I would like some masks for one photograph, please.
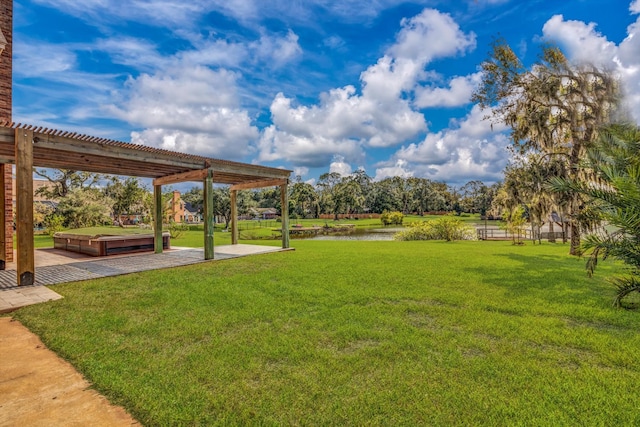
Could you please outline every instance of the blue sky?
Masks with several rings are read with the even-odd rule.
[[[383,0],[101,0],[15,0],[14,5],[14,121],[74,131],[178,151],[289,169],[313,184],[322,173],[333,171],[346,175],[360,167],[377,180],[393,175],[424,177],[458,186],[475,179],[490,183],[500,180],[508,159],[506,131],[483,120],[484,114],[469,99],[480,78],[477,65],[487,56],[493,37],[504,37],[527,62],[535,60],[542,39],[559,44],[571,59],[594,61],[619,73],[625,86],[629,109],[637,121],[640,113],[640,0],[437,0],[407,1]]]

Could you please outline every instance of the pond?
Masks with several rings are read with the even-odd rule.
[[[362,227],[356,228],[352,232],[330,235],[319,235],[307,238],[304,240],[347,240],[351,241],[356,240],[379,241],[386,241],[393,240],[393,236],[398,232],[403,230],[403,228],[399,227],[379,228]]]

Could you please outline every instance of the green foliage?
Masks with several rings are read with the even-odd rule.
[[[56,233],[60,231],[64,230],[64,226],[65,218],[61,215],[53,213],[48,215],[44,218],[43,223],[46,229],[48,235],[52,237]]]
[[[636,395],[640,378],[636,357],[640,352],[638,312],[612,310],[608,302],[613,292],[602,277],[588,278],[562,245],[514,246],[500,242],[343,242],[295,241],[296,250],[54,286],[64,299],[22,308],[13,314],[41,337],[45,344],[79,369],[95,388],[115,403],[123,405],[145,426],[177,425],[476,425],[637,425],[640,420]],[[599,267],[609,275],[618,268],[608,261]]]
[[[200,213],[204,212],[204,208],[203,189],[200,187],[192,187],[190,190],[181,194],[181,197],[184,202],[189,204],[196,209],[197,212]]]
[[[452,215],[446,215],[435,220],[416,222],[412,223],[408,229],[398,233],[393,237],[397,240],[407,241],[416,240],[443,240],[447,241],[466,240],[477,240],[477,234],[474,227],[468,225],[458,218]]]
[[[292,217],[300,218],[311,217],[316,217],[318,209],[318,196],[313,186],[300,180],[299,180],[289,187],[290,215]]]
[[[380,215],[380,220],[384,226],[393,225],[402,225],[404,220],[404,213],[396,211],[391,212],[385,211]]]
[[[558,179],[552,181],[552,187],[557,191],[564,192],[568,190],[588,197],[589,210],[585,212],[595,217],[590,218],[592,222],[603,220],[613,231],[603,229],[586,237],[581,249],[589,256],[586,266],[590,275],[594,273],[600,259],[611,257],[623,261],[631,274],[615,280],[618,293],[614,303],[620,306],[625,298],[639,291],[638,280],[640,273],[640,128],[634,125],[614,125],[604,128],[596,145],[588,151],[586,160],[581,167],[591,170],[596,179],[588,182]]]
[[[112,200],[103,196],[100,192],[94,189],[78,189],[69,192],[66,197],[62,198],[57,207],[57,214],[64,218],[64,226],[68,228],[78,228],[105,225],[112,223],[111,212]]]
[[[501,227],[505,229],[512,235],[512,241],[513,245],[525,245],[524,241],[522,239],[526,232],[526,226],[527,222],[524,208],[520,205],[504,211],[503,216],[504,221]]]
[[[183,223],[179,223],[172,220],[171,219],[168,226],[168,230],[172,239],[176,239],[181,237],[185,232],[189,230],[189,228],[187,224]]]
[[[57,200],[66,197],[71,191],[82,190],[93,188],[99,182],[102,177],[100,174],[64,169],[34,169],[35,174],[49,181],[49,185],[41,187],[34,193],[49,200]]]
[[[147,209],[144,202],[147,191],[141,184],[139,180],[131,177],[124,179],[114,176],[104,189],[103,194],[112,200],[112,204],[111,208],[114,219],[119,222],[121,215],[130,214],[140,214],[147,215],[152,211]]]

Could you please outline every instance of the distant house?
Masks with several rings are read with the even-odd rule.
[[[267,220],[276,219],[279,215],[278,209],[273,208],[253,208],[249,211],[253,219]]]
[[[202,222],[202,216],[192,204],[184,202],[181,198],[180,191],[174,190],[172,198],[169,202],[169,208],[167,212],[167,222],[173,221],[179,223],[198,223]]]

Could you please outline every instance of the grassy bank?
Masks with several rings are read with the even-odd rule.
[[[567,256],[568,246],[552,245],[513,247],[507,242],[360,242],[296,241],[294,251],[55,286],[65,299],[20,309],[15,315],[90,379],[98,390],[125,407],[145,425],[270,425],[281,424],[326,425],[450,425],[632,425],[640,422],[636,392],[640,377],[636,359],[640,351],[639,314],[611,308],[612,289],[603,282],[616,266],[604,264],[594,279],[586,278],[583,262]]]

